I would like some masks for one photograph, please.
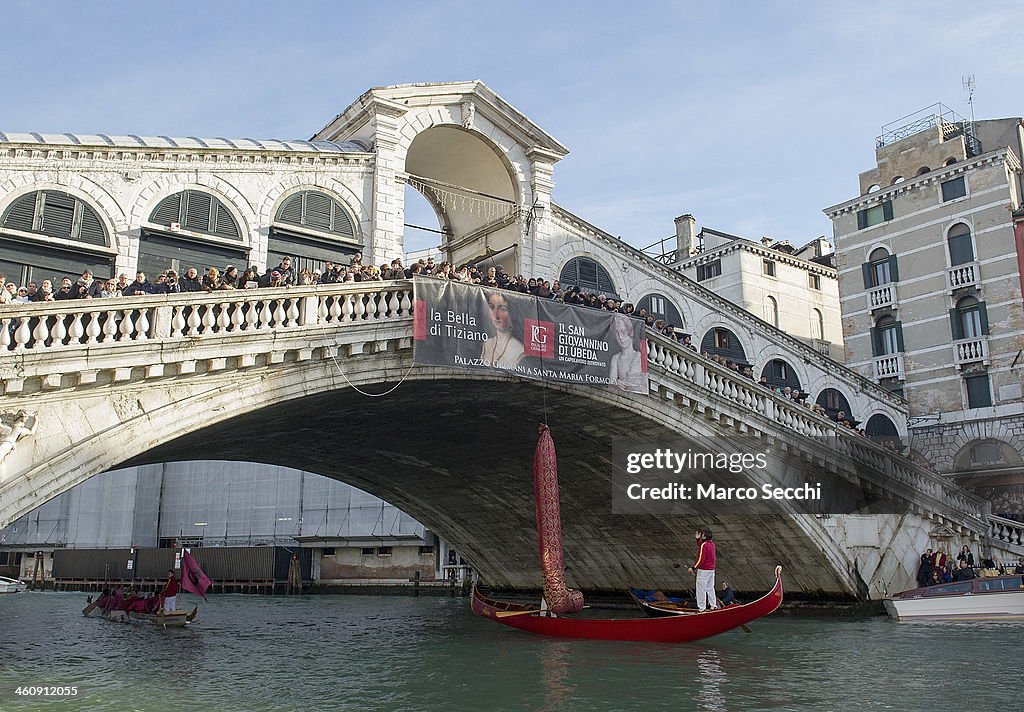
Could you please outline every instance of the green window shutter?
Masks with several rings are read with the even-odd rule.
[[[3,226],[10,229],[28,232],[32,232],[36,205],[37,193],[30,193],[18,199],[8,210],[3,221]]]
[[[149,221],[155,224],[167,226],[174,222],[181,223],[181,204],[184,193],[177,193],[162,200],[157,206],[151,215]]]
[[[331,220],[332,206],[333,202],[328,195],[321,193],[311,191],[306,193],[306,204],[305,209],[304,224],[316,230],[327,232],[331,230]]]
[[[871,327],[870,332],[872,351],[873,356],[876,357],[882,355],[883,350],[881,340],[881,334],[879,328],[875,327]]]
[[[79,239],[83,242],[91,244],[107,246],[107,237],[101,221],[95,212],[87,206],[83,206],[82,220]]]
[[[904,340],[901,322],[896,322],[895,326],[895,330],[897,346],[897,351],[901,353],[905,352]]]
[[[39,231],[48,236],[68,239],[72,239],[75,205],[75,199],[67,194],[51,191],[45,191],[45,195],[42,222]]]
[[[874,286],[873,281],[873,272],[871,262],[862,263],[862,274],[865,289],[870,289]]]
[[[889,221],[893,219],[893,214],[892,203],[891,199],[883,202],[882,206],[883,208],[883,221]]]
[[[857,212],[857,216],[858,230],[866,229],[867,225],[867,210],[861,210]]]
[[[182,226],[189,230],[202,233],[211,233],[211,222],[212,196],[194,191],[187,191],[186,196],[185,214]]]
[[[239,230],[238,226],[228,210],[220,201],[214,200],[214,234],[235,239],[239,238]]]
[[[961,320],[957,308],[949,309],[949,316],[951,328],[952,338],[955,341],[963,338],[963,332]]]
[[[299,193],[289,198],[278,211],[277,220],[281,222],[297,225],[302,225],[302,204],[303,194]]]
[[[347,237],[354,237],[355,233],[352,222],[346,211],[334,202],[333,207],[333,227],[332,231],[336,234]]]
[[[890,279],[893,283],[899,281],[898,261],[896,254],[891,254],[888,259],[890,270]]]
[[[990,335],[988,316],[987,315],[987,310],[985,302],[978,302],[978,311],[980,319],[981,333],[985,335]]]

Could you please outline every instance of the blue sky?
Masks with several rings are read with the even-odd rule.
[[[480,79],[568,147],[571,153],[556,166],[554,199],[573,212],[640,247],[672,233],[674,216],[693,212],[699,224],[755,239],[765,235],[800,243],[832,230],[821,209],[857,194],[857,173],[874,166],[874,139],[883,124],[939,101],[969,116],[961,75],[976,75],[975,111],[979,119],[1022,115],[1024,108],[1014,95],[1024,84],[1024,56],[1015,37],[1024,22],[1024,3],[1003,1],[941,6],[931,2],[506,2],[355,3],[339,2],[27,2],[6,0],[0,4],[4,40],[0,45],[5,90],[0,108],[0,131],[23,131],[306,139],[369,87],[399,83]]]

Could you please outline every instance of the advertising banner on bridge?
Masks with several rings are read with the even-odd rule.
[[[610,387],[638,393],[648,393],[645,332],[643,322],[621,314],[563,304],[555,301],[509,291],[428,278],[416,278],[414,285],[414,364],[482,370],[498,370],[529,378]]]

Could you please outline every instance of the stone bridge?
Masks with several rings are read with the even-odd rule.
[[[628,585],[688,588],[694,522],[668,516],[612,515],[610,468],[612,436],[722,438],[749,435],[799,455],[807,474],[829,467],[879,496],[905,504],[905,514],[816,517],[780,509],[774,516],[707,516],[723,551],[722,572],[742,590],[763,588],[775,563],[786,565],[790,589],[870,597],[903,588],[912,580],[918,552],[944,535],[1021,552],[1021,531],[1014,523],[989,518],[983,502],[950,482],[701,356],[653,334],[648,342],[651,393],[640,395],[591,387],[525,381],[504,375],[412,366],[412,283],[401,281],[8,306],[0,315],[0,527],[95,474],[124,465],[195,459],[251,461],[295,467],[339,479],[388,500],[451,542],[490,584],[533,589],[538,585],[531,466],[537,424],[546,414],[558,446],[569,582],[588,590],[619,590]]]

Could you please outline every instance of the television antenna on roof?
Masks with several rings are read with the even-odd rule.
[[[968,75],[962,75],[962,84],[963,88],[968,94],[968,98],[967,103],[969,104],[971,111],[971,122],[974,123],[975,119],[973,101],[973,97],[976,87],[975,75],[972,74]]]

